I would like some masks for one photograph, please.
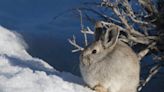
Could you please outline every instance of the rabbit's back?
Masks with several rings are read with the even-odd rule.
[[[120,41],[118,41],[116,45],[114,50],[110,53],[108,54],[106,60],[104,60],[104,66],[106,61],[107,62],[109,63],[107,65],[106,63],[106,68],[107,66],[109,71],[110,73],[106,76],[110,76],[108,77],[112,79],[110,80],[114,82],[110,82],[116,87],[120,85],[119,91],[117,92],[135,92],[138,85],[139,79],[139,75],[140,67],[138,58],[134,51],[127,45],[124,43]],[[110,67],[108,67],[109,64]]]

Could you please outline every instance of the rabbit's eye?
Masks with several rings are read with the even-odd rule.
[[[92,52],[92,54],[96,54],[97,52],[98,51],[94,49]]]

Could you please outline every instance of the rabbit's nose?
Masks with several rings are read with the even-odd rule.
[[[90,61],[90,57],[88,56],[85,58],[89,61]]]

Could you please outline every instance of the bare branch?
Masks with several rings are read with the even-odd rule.
[[[107,1],[104,2],[103,0],[101,5],[103,5],[103,6],[111,8],[113,11],[119,18],[123,24],[124,24],[126,28],[126,32],[128,35],[128,39],[129,39],[135,42],[145,44],[149,44],[149,42],[150,44],[149,39],[145,38],[145,35],[137,31],[131,26],[129,25],[126,18],[124,18],[126,17],[122,15],[117,7],[118,6],[115,6],[111,3],[110,3]]]
[[[126,29],[120,26],[110,22],[111,23],[102,21],[101,22],[104,26],[104,28],[106,24],[107,25],[110,27],[111,26],[116,26],[119,30],[124,31],[126,31]],[[106,26],[106,28],[107,28],[107,27]]]
[[[161,67],[162,66],[158,64],[158,65],[155,66],[150,69],[149,74],[149,75],[146,79],[141,85],[138,89],[138,91],[142,91],[141,90],[151,79],[156,73],[157,75],[158,70],[159,71]]]
[[[113,10],[114,12],[119,18],[126,27],[128,35],[129,34],[134,34],[140,36],[145,36],[143,34],[137,31],[132,27],[128,24],[127,19],[124,17],[126,16],[124,16],[119,12],[118,8],[113,7]]]
[[[82,31],[85,31],[83,23],[83,19],[82,12],[81,10],[78,10],[80,15],[80,19],[81,29]],[[84,32],[83,32],[85,44],[86,47],[88,45],[87,34]]]
[[[158,13],[158,11],[151,0],[138,0],[138,1],[141,5],[144,10],[147,10],[145,11],[149,14],[147,15],[151,15],[157,13]]]
[[[134,42],[144,44],[149,44],[150,43],[149,39],[148,39],[144,36],[134,36],[130,34],[129,36],[128,34],[128,39]]]
[[[118,20],[111,17],[107,17],[108,19],[116,23],[117,23],[121,24],[122,22]]]
[[[129,14],[127,14],[131,19],[133,22],[144,25],[148,25],[150,23],[147,22],[135,19],[134,17]]]
[[[162,61],[164,61],[164,56],[154,56],[153,60]]]
[[[156,45],[156,42],[154,42],[151,44],[145,49],[139,52],[138,55],[139,60],[141,60],[150,50],[151,49]]]
[[[133,17],[136,17],[132,8],[128,1],[129,0],[124,0],[122,4],[125,6],[128,14]]]
[[[78,10],[80,17],[80,23],[81,29],[84,29],[83,20],[82,16],[83,18],[82,13],[82,11],[78,9]]]
[[[72,39],[68,39],[69,43],[75,47],[74,51],[73,49],[72,52],[84,51],[83,50],[85,49],[83,48],[76,43],[76,39],[74,35],[73,34],[73,38]]]
[[[127,40],[126,41],[127,41],[130,40],[128,41],[133,41],[137,43],[148,44],[150,43],[149,39],[150,37],[152,41],[153,38],[154,40],[156,39],[152,37],[140,36],[134,36],[129,33],[129,35],[127,32],[127,29],[124,28],[120,26],[113,23],[110,23],[102,21],[101,22],[105,28],[105,25],[108,25],[108,27],[113,26],[117,27],[119,30],[126,32],[128,35],[128,36]],[[124,40],[125,41],[125,39],[121,39]]]
[[[107,15],[93,9],[82,8],[80,9],[85,9],[91,11],[95,14],[99,15],[99,17],[100,17],[106,21],[111,21],[109,22],[99,21],[101,27],[106,28],[106,30],[110,30],[113,28],[115,28],[123,32],[124,33],[119,36],[119,40],[126,42],[131,46],[143,44],[147,46],[137,54],[139,59],[140,60],[145,57],[148,53],[150,53],[150,50],[157,48],[159,50],[157,44],[159,43],[157,43],[159,39],[157,35],[155,33],[155,36],[150,36],[149,28],[152,29],[157,27],[150,22],[156,20],[154,19],[150,19],[150,21],[147,21],[142,20],[144,16],[144,14],[139,16],[133,11],[132,7],[129,2],[129,0],[102,0],[101,5],[101,6],[105,6],[103,7],[108,8],[113,11],[113,12],[116,17],[111,17]],[[150,68],[149,74],[145,80],[138,89],[140,91],[151,79],[159,70],[162,66],[163,65],[159,63],[157,66],[156,63],[155,63],[151,69]],[[87,35],[91,34],[92,36],[94,33],[89,27],[85,28],[84,29],[83,20],[82,12],[81,10],[77,10],[79,11],[81,28],[81,32],[84,36],[85,46],[88,46]],[[84,50],[84,48],[80,47],[76,42],[76,40],[74,36],[73,35],[73,39],[68,39],[69,43],[73,45],[76,48],[71,52],[75,52]],[[151,53],[152,53],[157,56],[156,57],[153,59],[160,61],[160,60],[164,60],[164,56],[161,55],[161,53],[158,53],[158,55],[152,51]],[[155,11],[151,10],[153,7],[153,5],[144,5],[144,8],[146,8],[149,10],[146,12],[153,12]],[[146,0],[139,0],[141,4],[145,3],[142,1],[148,1]],[[142,33],[135,28],[138,28],[144,32],[145,33]],[[106,39],[108,36],[105,35]],[[135,26],[137,23],[137,27]],[[92,23],[95,23],[95,19],[94,22]],[[148,17],[147,20],[149,20]],[[145,2],[148,3],[150,2]],[[149,1],[151,0],[147,0]],[[146,18],[144,19],[146,20]]]
[[[148,25],[149,23],[148,22],[136,19],[136,17],[132,8],[128,1],[129,0],[125,0],[121,3],[125,6],[127,12],[126,13],[127,16],[130,17],[133,22],[144,25]]]
[[[87,26],[87,30],[83,31],[85,30],[81,30],[82,33],[89,34],[93,35],[95,33],[88,27]]]

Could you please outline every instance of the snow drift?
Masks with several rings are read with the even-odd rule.
[[[27,50],[26,52],[27,45],[19,34],[15,32],[11,31],[0,26],[0,92],[91,92],[91,90],[87,88],[82,84],[84,84],[80,77],[73,76],[72,74],[64,72],[59,72],[54,69],[51,66],[41,59],[35,58],[28,54]]]

